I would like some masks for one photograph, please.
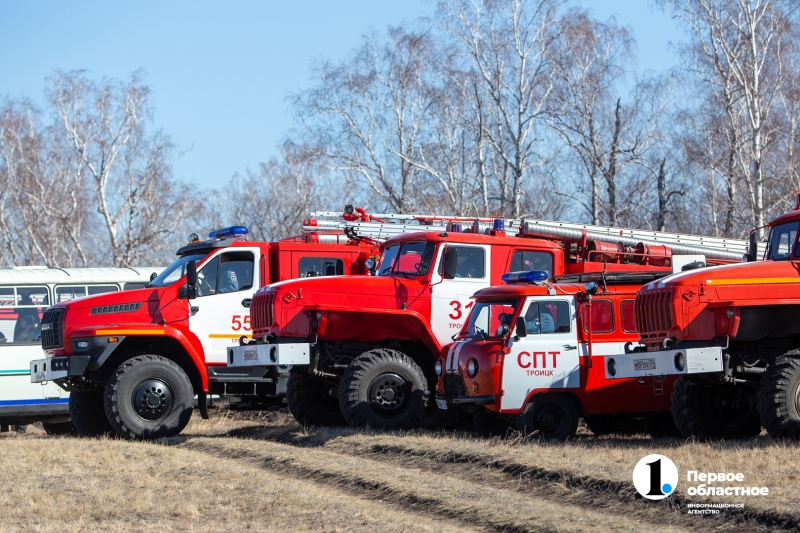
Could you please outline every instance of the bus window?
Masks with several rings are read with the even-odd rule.
[[[86,296],[87,295],[85,286],[59,286],[56,288],[55,301],[58,303]]]
[[[49,297],[47,287],[2,287],[0,291],[0,342],[13,343],[38,343],[41,324],[41,316],[45,308],[49,306]]]
[[[140,289],[145,287],[146,283],[142,282],[138,282],[134,283],[125,283],[124,285],[124,289],[122,290],[131,290]]]
[[[113,285],[104,285],[100,286],[88,286],[88,294],[91,295],[101,294],[111,292],[116,292],[119,290],[117,286]]]

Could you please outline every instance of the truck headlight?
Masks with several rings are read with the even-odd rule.
[[[477,375],[479,368],[478,362],[475,358],[471,358],[467,364],[467,373],[468,377],[473,378]]]
[[[685,356],[681,351],[675,354],[674,360],[675,368],[679,371],[684,371],[686,364],[686,360]]]
[[[437,376],[441,376],[442,374],[442,362],[441,360],[437,360],[435,364],[435,372]]]

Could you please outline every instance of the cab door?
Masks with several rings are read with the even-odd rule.
[[[524,318],[527,326],[527,336],[516,340],[516,329],[509,343],[510,352],[504,358],[501,387],[504,391],[501,402],[501,410],[520,410],[533,390],[576,388],[580,386],[580,352],[578,340],[574,299],[562,297],[544,296],[527,298],[520,317]]]
[[[238,345],[238,339],[242,336],[251,336],[249,301],[258,288],[260,276],[259,265],[260,250],[256,247],[252,248],[238,247],[221,251],[206,261],[198,271],[197,298],[190,301],[189,328],[198,338],[202,344],[206,363],[225,364],[228,346]]]
[[[474,301],[469,298],[476,292],[490,285],[490,245],[477,245],[448,244],[440,248],[439,257],[431,285],[431,328],[441,345],[452,343],[452,336],[460,330],[470,311]],[[450,255],[450,260],[455,261],[456,265],[454,276],[448,276],[444,270],[445,254]]]

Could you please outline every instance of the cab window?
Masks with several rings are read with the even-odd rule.
[[[217,256],[203,266],[198,272],[198,279],[197,296],[201,297],[251,289],[253,281],[254,257],[251,252],[229,252]]]
[[[592,333],[608,333],[614,331],[614,315],[612,302],[607,300],[592,300],[591,305],[591,317]],[[588,333],[589,321],[589,306],[584,303],[582,312],[583,330]]]
[[[536,271],[534,270],[546,271],[552,279],[553,265],[553,257],[551,253],[527,250],[516,250],[512,255],[509,271],[513,272],[524,271]]]
[[[767,258],[773,260],[784,260],[790,257],[792,248],[795,242],[797,231],[798,222],[795,221],[786,223],[773,227],[770,232],[769,243],[769,248]]]
[[[298,263],[298,277],[302,278],[307,277],[327,276],[344,275],[344,260],[336,258],[310,257],[302,257]]]
[[[500,326],[504,324],[509,327],[509,331],[512,327],[511,322],[517,306],[517,301],[513,300],[508,301],[488,302],[479,302],[475,304],[473,309],[469,315],[469,319],[462,333],[470,337],[478,337],[483,338],[498,337],[502,332]]]
[[[543,301],[541,302],[531,302],[523,315],[525,319],[528,334],[538,334],[569,333],[571,329],[571,320],[569,303],[564,301]]]
[[[1,287],[0,292],[0,343],[13,343],[28,344],[40,342],[41,317],[44,309],[50,305],[49,293],[47,287]]]
[[[479,248],[460,246],[452,246],[457,252],[457,264],[455,278],[483,279],[486,275],[485,270],[485,249]]]
[[[635,318],[635,313],[634,308],[635,300],[630,299],[628,300],[623,300],[620,304],[620,311],[621,323],[623,331],[629,333],[636,333]]]

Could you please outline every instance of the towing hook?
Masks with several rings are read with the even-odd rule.
[[[671,345],[674,345],[676,339],[672,338],[666,338],[661,342],[661,346],[662,350],[669,350]]]

